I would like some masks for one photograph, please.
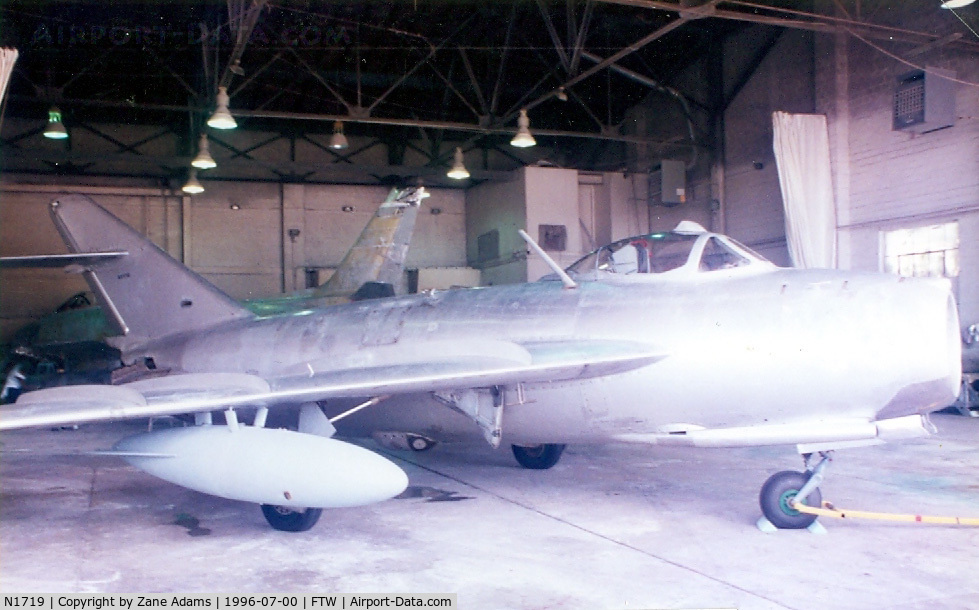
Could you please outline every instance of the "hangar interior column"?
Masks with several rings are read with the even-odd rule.
[[[514,180],[507,182],[489,182],[470,188],[466,194],[467,264],[481,270],[481,284],[486,285],[532,281],[552,272],[541,258],[531,252],[516,231],[524,228],[559,265],[566,267],[591,250],[616,239],[648,231],[646,185],[649,177],[645,174],[599,173],[547,167],[526,167],[514,173]]]
[[[305,193],[305,185],[297,184],[285,184],[280,186],[282,191],[281,209],[282,213],[281,221],[282,269],[283,291],[287,292],[306,288],[306,277],[303,271],[306,235],[305,218],[303,202]]]

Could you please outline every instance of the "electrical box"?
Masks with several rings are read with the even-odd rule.
[[[567,236],[566,225],[550,225],[540,224],[539,231],[538,244],[545,250],[562,252],[566,250]]]
[[[675,206],[686,202],[686,164],[682,161],[667,159],[661,160],[661,203],[666,206]]]
[[[923,133],[954,125],[955,119],[955,82],[943,77],[955,77],[955,72],[929,67],[924,70],[916,70],[899,76],[894,97],[893,120],[893,130],[910,131],[916,133]]]

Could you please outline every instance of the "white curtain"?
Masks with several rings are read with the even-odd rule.
[[[4,101],[4,95],[12,73],[14,65],[18,57],[18,53],[17,49],[0,48],[0,124],[2,124],[3,110],[5,106]]]
[[[15,63],[18,57],[18,53],[17,49],[0,48],[0,99],[2,99],[11,75]]]
[[[786,233],[790,256],[795,266],[805,268],[832,268],[836,266],[836,213],[832,185],[827,123],[825,115],[797,114],[774,112],[773,119],[774,149],[785,213]]]

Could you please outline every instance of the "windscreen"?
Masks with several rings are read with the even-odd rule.
[[[689,259],[691,250],[699,235],[694,234],[658,233],[649,235],[624,239],[605,246],[587,255],[568,268],[568,272],[575,277],[598,277],[603,274],[663,273],[683,266]]]
[[[750,260],[738,253],[715,237],[711,237],[705,244],[699,267],[700,271],[712,271],[744,266],[750,264]]]

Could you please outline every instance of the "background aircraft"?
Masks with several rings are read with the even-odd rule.
[[[967,329],[964,335],[963,346],[963,382],[961,392],[954,406],[963,415],[975,417],[979,417],[979,324],[971,324]]]
[[[103,306],[114,311],[128,334],[115,341],[127,363],[143,363],[149,376],[123,385],[52,388],[28,393],[0,411],[0,429],[198,412],[198,426],[148,433],[120,441],[115,451],[139,468],[195,490],[260,503],[269,522],[278,529],[307,530],[320,516],[319,508],[389,498],[405,487],[404,475],[377,455],[330,438],[338,424],[355,433],[409,433],[433,440],[449,439],[456,430],[479,431],[494,447],[508,442],[523,465],[545,469],[557,461],[565,443],[625,442],[701,446],[795,445],[806,458],[807,472],[778,472],[763,485],[760,502],[765,516],[778,527],[804,527],[814,519],[793,509],[794,500],[817,504],[828,451],[928,434],[927,412],[948,405],[958,392],[961,353],[957,312],[947,282],[827,270],[780,269],[729,239],[685,222],[676,231],[623,240],[590,254],[564,272],[552,264],[560,280],[393,297],[262,318],[231,300],[82,195],[52,202],[52,218],[73,252],[124,250],[132,254],[89,265],[86,277]],[[300,404],[299,432],[264,428],[269,407]],[[322,406],[335,413],[334,400],[368,399],[328,420]],[[224,409],[228,425],[212,425],[209,412]],[[255,412],[248,426],[239,423],[238,413]]]
[[[3,383],[0,393],[0,402],[12,402],[23,389],[87,383],[111,383],[114,371],[118,382],[124,381],[119,350],[107,345],[106,338],[124,334],[116,320],[108,318],[102,308],[93,304],[89,293],[77,293],[47,316],[18,330],[7,345],[1,366]],[[401,189],[393,188],[330,278],[319,287],[257,299],[245,300],[244,306],[259,315],[269,315],[363,299],[394,295],[394,286],[400,282],[419,207],[428,194],[422,186]],[[68,255],[33,257],[12,257],[0,259],[0,267],[60,267],[92,260]]]

